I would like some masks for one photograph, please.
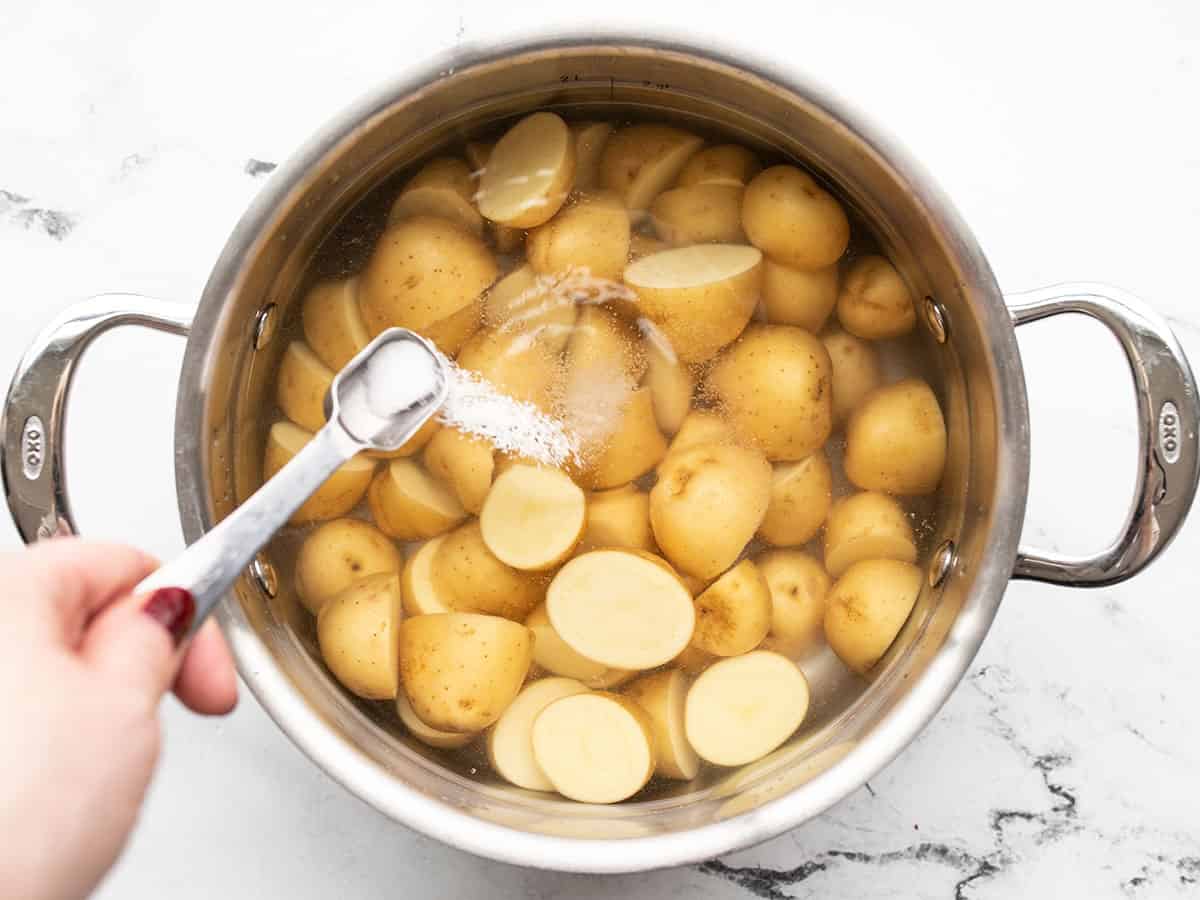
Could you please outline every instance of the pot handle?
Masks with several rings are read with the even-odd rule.
[[[1123,348],[1135,385],[1140,450],[1134,502],[1122,530],[1110,546],[1091,557],[1055,557],[1029,547],[1021,547],[1016,558],[1013,577],[1081,587],[1105,586],[1128,579],[1148,565],[1170,542],[1182,524],[1191,505],[1200,476],[1197,431],[1200,420],[1200,406],[1195,379],[1182,348],[1166,321],[1136,298],[1107,285],[1074,282],[1008,296],[1015,326],[1066,313],[1078,313],[1093,317],[1107,327]]]
[[[194,314],[193,305],[157,300],[133,294],[102,294],[74,304],[40,333],[20,361],[9,388],[0,424],[4,442],[0,446],[0,465],[7,502],[16,527],[26,544],[52,536],[77,534],[66,492],[63,450],[63,434],[67,398],[77,362],[94,339],[110,329],[129,324],[187,336]]]

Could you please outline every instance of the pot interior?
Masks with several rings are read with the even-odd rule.
[[[814,705],[801,729],[784,747],[752,766],[723,772],[710,768],[692,784],[662,783],[645,799],[609,807],[592,807],[517,789],[475,773],[487,760],[433,751],[405,735],[389,705],[357,701],[339,687],[319,660],[312,618],[299,606],[289,579],[281,579],[273,599],[250,577],[240,582],[225,624],[258,640],[294,696],[346,745],[332,775],[353,785],[364,783],[337,768],[368,767],[381,775],[380,790],[364,798],[401,819],[403,796],[385,788],[392,781],[477,818],[527,832],[589,838],[617,838],[680,832],[743,814],[786,795],[802,819],[860,784],[872,772],[850,762],[866,745],[874,768],[894,755],[949,692],[989,625],[1015,550],[1015,532],[996,525],[1023,501],[1024,483],[1010,480],[1003,458],[1004,437],[1019,445],[1022,396],[1005,398],[996,363],[995,328],[1000,300],[989,271],[952,216],[870,139],[820,97],[789,88],[735,65],[691,53],[633,44],[532,47],[417,79],[361,107],[282,168],[235,235],[205,295],[191,353],[198,355],[181,395],[181,499],[196,504],[202,527],[220,518],[260,483],[264,431],[273,419],[273,375],[287,337],[297,326],[298,299],[315,276],[348,274],[364,262],[371,245],[358,236],[380,232],[390,201],[413,166],[445,146],[493,136],[505,121],[537,108],[614,121],[661,120],[747,144],[768,160],[796,160],[819,176],[850,210],[857,231],[869,234],[900,270],[917,298],[935,299],[944,312],[948,340],[939,344],[920,315],[914,343],[942,404],[950,434],[944,483],[919,541],[923,567],[945,540],[955,543],[955,562],[939,587],[926,587],[894,647],[866,680],[850,674],[829,652],[801,663],[813,686]],[[931,699],[915,714],[905,703],[932,662],[951,658]],[[274,543],[266,555],[278,572],[289,571],[294,539]],[[255,326],[267,304],[275,304],[265,341]],[[200,404],[199,438],[194,415],[183,403]],[[1020,391],[1019,370],[1009,375],[1010,390]],[[264,688],[259,696],[274,713],[273,699]],[[900,730],[883,725],[906,715]],[[242,673],[257,691],[256,671]]]

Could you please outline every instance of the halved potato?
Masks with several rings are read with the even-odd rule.
[[[772,603],[770,637],[773,647],[785,655],[794,658],[805,654],[815,646],[821,637],[821,629],[826,610],[826,599],[831,580],[819,562],[808,554],[795,550],[774,550],[761,555],[756,561],[769,589]]]
[[[542,571],[553,568],[569,557],[581,539],[585,523],[586,501],[584,493],[565,473],[553,468],[518,464],[508,469],[497,478],[483,505],[479,520],[482,538],[494,555],[504,563],[520,570]]]
[[[702,183],[663,191],[652,203],[650,213],[656,233],[665,241],[676,246],[703,243],[737,243],[746,240],[741,223],[742,187],[715,183]]]
[[[327,601],[369,575],[399,573],[404,563],[401,553],[392,541],[369,522],[351,518],[338,518],[324,523],[306,536],[297,555],[295,565],[295,582],[297,593],[305,607],[315,616]]]
[[[562,379],[562,368],[555,352],[540,341],[531,339],[528,334],[490,329],[478,332],[467,342],[458,355],[457,362],[462,367],[476,372],[499,391],[515,399],[531,403],[544,411],[549,411]]]
[[[672,779],[690,780],[698,774],[699,759],[686,738],[684,709],[688,687],[687,679],[679,669],[670,669],[642,676],[625,688],[625,695],[636,701],[648,715],[653,735],[656,763],[655,774]]]
[[[857,487],[901,495],[922,495],[934,493],[940,483],[945,463],[947,439],[945,422],[936,397],[927,383],[917,378],[910,378],[875,390],[864,399],[846,425],[846,448],[843,464],[847,476]]]
[[[846,332],[838,330],[821,335],[821,340],[830,356],[832,368],[832,394],[833,416],[836,425],[843,424],[858,407],[863,399],[882,383],[882,372],[877,353],[871,344]]]
[[[524,232],[518,228],[513,228],[496,222],[488,221],[487,226],[498,252],[504,254],[516,253],[520,248],[524,239]],[[472,169],[471,176],[473,185],[477,191],[479,182],[495,144],[494,142],[468,142],[465,148],[465,154]],[[476,199],[472,196],[472,202]]]
[[[837,312],[839,321],[848,332],[862,338],[875,340],[900,337],[915,328],[916,316],[913,298],[907,286],[892,264],[883,256],[869,255],[854,260],[848,270],[837,299]]]
[[[651,254],[671,249],[671,245],[654,237],[639,233],[632,233],[630,240],[629,262]]]
[[[681,570],[702,578],[713,578],[732,566],[761,524],[769,502],[771,468],[760,452],[732,445],[700,444],[669,455],[659,468],[659,479],[650,493],[650,516],[656,542],[670,561]]]
[[[579,381],[590,380],[622,381],[632,387],[637,384],[646,370],[647,362],[645,350],[639,334],[632,326],[608,309],[588,305],[580,310],[566,350],[568,373],[568,393]]]
[[[670,661],[689,643],[696,621],[691,594],[668,564],[647,553],[623,549],[612,549],[587,552],[566,563],[552,579],[546,594],[546,610],[556,632],[575,652],[612,668],[647,669]]]
[[[653,469],[666,456],[667,442],[659,430],[653,407],[653,396],[649,388],[640,388],[633,392],[620,414],[615,430],[603,442],[602,447],[585,468],[581,478],[588,487],[595,489],[609,488],[628,483]]]
[[[628,670],[612,668],[582,656],[565,643],[555,630],[542,603],[533,610],[525,621],[526,626],[534,633],[534,661],[542,669],[552,674],[578,680],[594,690],[611,687],[636,674]]]
[[[791,165],[778,165],[765,170],[753,178],[745,188],[742,205],[742,224],[752,244],[776,261],[795,268],[816,269],[832,265],[842,256],[850,239],[850,225],[844,210],[834,197],[818,185],[811,175]]]
[[[611,124],[604,122],[581,122],[569,125],[570,132],[575,139],[576,153],[576,166],[574,184],[574,189],[578,191],[591,191],[600,185],[600,161],[604,148],[613,129]]]
[[[775,546],[798,546],[808,542],[817,534],[829,513],[832,497],[832,472],[824,450],[818,450],[802,460],[774,464],[772,477],[770,502],[758,533],[766,541]]]
[[[878,492],[861,492],[838,500],[830,511],[824,534],[824,550],[825,568],[833,578],[837,578],[856,562],[868,559],[893,559],[915,564],[917,557],[917,550],[912,526],[905,511],[895,499]]]
[[[301,427],[314,432],[320,429],[326,422],[324,402],[335,374],[301,341],[292,341],[285,349],[279,365],[276,386],[276,399],[280,408],[289,419]]]
[[[890,647],[912,610],[920,591],[922,576],[920,569],[909,563],[883,559],[862,561],[852,565],[830,589],[824,623],[825,635],[831,647],[847,666],[863,675],[874,666]]]
[[[358,277],[343,280],[319,282],[309,290],[301,308],[302,327],[305,339],[315,354],[334,372],[340,371],[371,339],[362,319],[358,302]]]
[[[497,558],[484,541],[479,520],[474,520],[449,533],[434,555],[431,570],[433,581],[439,593],[457,610],[490,614],[519,622],[524,620],[536,605],[543,599],[545,586],[544,579],[511,567]]]
[[[440,749],[457,749],[467,745],[475,738],[475,734],[441,731],[426,724],[417,715],[403,690],[399,690],[396,697],[396,708],[398,717],[409,733],[418,740],[429,746]]]
[[[422,329],[422,335],[435,343],[439,350],[449,357],[456,356],[469,338],[481,328],[483,302],[481,296],[458,311]]]
[[[644,383],[651,391],[656,419],[661,430],[666,434],[674,435],[679,429],[690,409],[695,388],[695,379],[689,369],[680,362],[668,340],[650,320],[642,320],[647,327],[643,328],[648,365]]]
[[[716,662],[699,676],[688,693],[685,708],[686,736],[699,757],[717,765],[728,766],[741,765],[759,759],[777,748],[795,732],[806,716],[810,698],[807,680],[795,663],[778,654],[760,650]]]
[[[556,700],[586,692],[588,688],[580,682],[569,678],[554,677],[540,679],[525,686],[488,732],[487,749],[489,760],[496,773],[509,782],[526,790],[551,791],[555,789],[538,764],[534,756],[532,733],[534,722],[544,709]]]
[[[592,493],[587,500],[584,531],[578,547],[580,552],[613,547],[621,547],[652,552],[657,550],[652,534],[649,516],[649,495],[630,484],[620,487]]]
[[[763,307],[767,320],[774,324],[796,325],[816,334],[823,328],[837,301],[839,280],[839,273],[837,264],[817,269],[797,269],[778,263],[768,258],[764,262],[762,293]]]
[[[550,220],[564,203],[573,183],[576,161],[576,143],[565,122],[557,115],[547,112],[536,112],[527,116],[515,125],[494,145],[479,179],[476,201],[479,211],[490,220],[515,228],[533,228]]]
[[[574,268],[584,269],[593,277],[614,280],[620,279],[628,258],[630,239],[629,214],[614,193],[583,195],[559,211],[553,218],[529,232],[526,241],[526,255],[529,263],[536,272],[543,274],[562,273]]]
[[[367,495],[373,520],[384,533],[403,541],[427,539],[445,533],[467,517],[467,512],[451,489],[431,475],[412,459],[400,458],[388,463],[371,482]]]
[[[498,281],[487,293],[484,304],[484,320],[487,325],[502,332],[523,332],[533,334],[553,352],[560,352],[566,345],[572,333],[577,317],[577,308],[574,297],[561,286],[561,278],[550,276],[538,276],[530,265],[523,264]]]
[[[489,441],[469,435],[456,429],[447,427],[440,430],[432,439],[425,450],[423,459],[429,472],[453,490],[465,510],[471,513],[479,514],[491,488],[494,469],[494,448]]]
[[[402,600],[405,613],[410,616],[424,615],[451,612],[453,607],[438,588],[432,576],[432,564],[438,549],[444,539],[444,535],[432,539],[423,544],[409,557],[404,566],[401,577]]]
[[[615,803],[632,796],[646,784],[655,770],[652,727],[646,713],[636,702],[614,694],[590,692],[563,697],[548,705],[535,719],[532,731],[532,746],[537,765],[559,793],[570,799],[586,803]]]
[[[398,632],[402,616],[399,577],[395,572],[372,575],[358,581],[326,602],[317,617],[317,638],[323,660],[341,684],[358,696],[374,700],[393,699],[399,689]]]
[[[761,290],[762,256],[756,248],[733,244],[713,244],[672,249],[640,258],[625,268],[624,282],[637,293],[639,311],[662,330],[678,357],[685,362],[703,362],[738,337],[752,317]]]
[[[336,518],[347,513],[356,506],[366,492],[375,469],[375,461],[360,454],[345,462],[300,507],[288,521],[293,524]],[[264,481],[270,478],[298,453],[312,437],[311,433],[290,422],[279,421],[271,426],[266,441],[263,470]]]
[[[740,145],[724,144],[704,149],[692,156],[678,176],[677,185],[681,187],[699,184],[713,184],[743,187],[761,171],[761,164],[752,152]]]
[[[735,656],[748,652],[758,646],[768,634],[772,617],[772,597],[766,581],[753,561],[746,559],[732,567],[695,598],[696,622],[691,644],[704,652],[723,657]]]
[[[439,157],[427,162],[405,186],[391,208],[388,219],[389,226],[414,215],[432,215],[455,223],[479,236],[483,234],[483,219],[473,204],[474,184],[470,167],[460,159],[449,157]]]
[[[668,457],[681,451],[702,444],[738,444],[738,439],[732,425],[716,411],[692,408],[685,416],[669,446]]]
[[[671,126],[651,124],[636,124],[619,129],[610,136],[601,156],[600,175],[602,185],[618,192],[627,208],[636,215],[648,210],[655,197],[673,183],[688,160],[704,144],[701,138]]]
[[[414,711],[421,720],[436,730],[463,733],[478,732],[495,723],[519,692],[532,662],[532,633],[522,624],[494,616],[456,612],[446,614],[424,615],[407,619],[400,625],[399,642],[401,683]]]

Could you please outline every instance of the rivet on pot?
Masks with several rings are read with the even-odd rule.
[[[928,582],[931,588],[937,588],[943,583],[953,566],[956,559],[956,548],[953,541],[947,540],[938,546],[932,557],[928,574]]]
[[[926,296],[922,304],[922,312],[927,328],[938,344],[943,344],[947,341],[948,329],[947,317],[943,308],[932,297]]]
[[[278,580],[276,572],[272,564],[259,553],[248,567],[248,572],[251,578],[269,599],[277,596]]]
[[[255,318],[253,333],[253,345],[255,350],[260,350],[269,344],[277,328],[278,318],[276,304],[270,302],[259,310]]]

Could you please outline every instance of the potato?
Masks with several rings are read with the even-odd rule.
[[[438,549],[444,540],[444,536],[439,536],[424,543],[409,557],[404,566],[401,577],[402,601],[405,615],[414,616],[449,612],[453,609],[445,596],[440,592],[432,577],[432,564]]]
[[[903,508],[892,498],[879,492],[861,492],[841,499],[833,505],[825,528],[824,541],[825,568],[833,578],[837,578],[856,562],[868,559],[893,559],[915,564],[917,557],[917,550],[912,526]]]
[[[846,425],[846,447],[843,465],[848,479],[859,488],[901,495],[921,495],[934,493],[940,482],[946,458],[946,427],[937,399],[928,384],[917,378],[911,378],[877,389],[865,398]]]
[[[683,571],[702,578],[712,578],[728,569],[737,559],[760,525],[769,503],[771,467],[758,451],[731,445],[700,444],[670,455],[659,470],[659,479],[650,493],[650,516],[655,539],[669,561]]]
[[[629,484],[620,487],[592,493],[587,500],[584,530],[578,548],[580,552],[606,548],[626,548],[653,552],[657,551],[652,534],[649,517],[649,495]]]
[[[535,606],[544,598],[544,580],[508,566],[493,554],[483,539],[480,524],[476,519],[449,533],[434,555],[431,566],[432,579],[437,591],[457,610],[499,616],[520,622],[524,620]]]
[[[718,401],[735,430],[743,439],[758,446],[771,461],[803,459],[823,447],[832,430],[831,365],[827,351],[818,339],[808,332],[792,326],[751,325],[739,340],[720,355],[711,368],[705,383],[706,391]]]
[[[384,533],[402,541],[428,539],[448,531],[466,518],[467,513],[451,489],[436,479],[411,459],[398,458],[387,464],[371,482],[367,495],[372,518]]]
[[[295,565],[295,583],[298,596],[306,608],[315,615],[326,602],[358,581],[370,575],[399,573],[404,563],[400,550],[382,533],[369,522],[350,518],[341,518],[324,523],[306,536],[297,555]]]
[[[646,354],[638,333],[627,323],[608,309],[590,305],[580,308],[575,326],[566,349],[569,392],[574,383],[584,379],[595,380],[623,380],[631,387],[637,384],[646,370],[647,364]]]
[[[740,655],[756,648],[768,634],[772,616],[771,595],[767,583],[755,564],[749,559],[740,562],[726,572],[695,598],[696,624],[691,644],[704,652],[723,657]]]
[[[534,633],[534,661],[541,668],[552,674],[578,680],[591,689],[600,689],[611,687],[634,674],[628,670],[609,667],[580,655],[562,640],[551,624],[543,602],[533,610],[525,621],[526,626]]]
[[[724,144],[707,148],[693,155],[678,176],[677,187],[704,184],[730,185],[744,188],[761,170],[761,164],[752,152],[740,145]]]
[[[843,255],[849,241],[850,227],[846,214],[837,200],[817,184],[811,175],[793,166],[779,165],[764,170],[746,185],[742,203],[742,224],[751,243],[777,262],[799,269],[819,269],[832,265]]]
[[[422,721],[416,714],[402,689],[396,696],[396,709],[398,717],[409,733],[419,741],[429,746],[440,749],[458,749],[470,743],[476,736],[471,733],[460,733],[441,731],[433,728]]]
[[[632,796],[648,782],[655,769],[652,726],[646,713],[635,701],[610,693],[590,692],[564,697],[548,705],[535,719],[532,730],[532,747],[537,765],[558,792],[569,799],[587,803],[615,803]]]
[[[486,325],[503,332],[533,333],[553,353],[562,352],[571,336],[577,317],[577,305],[568,292],[560,287],[558,278],[538,276],[530,265],[523,264],[496,283],[487,293],[484,303],[484,318]]]
[[[407,182],[389,212],[388,226],[416,215],[430,215],[455,223],[479,236],[483,235],[483,218],[473,205],[474,185],[471,169],[462,160],[449,157],[438,157],[426,163],[414,177]]]
[[[366,492],[375,469],[375,461],[360,454],[350,459],[336,470],[299,508],[288,521],[294,525],[343,516],[356,506]],[[311,433],[289,422],[280,421],[273,424],[268,433],[264,455],[263,476],[264,481],[272,477],[304,447],[312,437]]]
[[[638,233],[632,233],[630,240],[629,260],[632,261],[651,254],[671,249],[671,245],[657,238]]]
[[[630,482],[654,468],[666,455],[667,443],[658,427],[654,412],[652,394],[648,388],[640,388],[633,393],[622,411],[615,431],[604,441],[603,448],[585,469],[581,476],[585,484],[592,489],[610,488]]]
[[[790,657],[799,657],[810,651],[820,641],[822,624],[826,609],[826,597],[832,580],[818,561],[808,554],[795,550],[775,550],[762,554],[757,560],[759,569],[769,588],[772,603],[770,641],[773,648]]]
[[[713,443],[722,444],[738,444],[737,436],[729,422],[718,413],[693,408],[684,418],[669,446],[668,456],[697,445]]]
[[[483,300],[481,296],[456,312],[422,330],[422,335],[432,341],[442,353],[450,357],[455,357],[468,340],[480,329],[482,321]]]
[[[576,144],[565,122],[557,115],[547,112],[536,112],[525,117],[508,131],[495,145],[480,176],[476,198],[479,211],[490,220],[515,228],[533,228],[550,220],[562,206],[571,188],[576,165]]]
[[[303,335],[309,346],[325,365],[335,372],[339,371],[371,340],[359,310],[358,297],[359,278],[355,277],[346,280],[321,282],[311,288],[303,301],[301,312]]]
[[[672,245],[679,246],[700,243],[737,243],[746,241],[740,218],[743,187],[723,184],[705,183],[675,188],[659,194],[650,207],[651,220],[659,237]]]
[[[421,451],[438,432],[443,427],[435,415],[426,420],[417,432],[395,451],[378,451],[372,450],[364,451],[367,456],[378,459],[393,459],[411,456]]]
[[[314,432],[320,429],[326,422],[324,402],[335,374],[301,341],[291,341],[284,351],[279,366],[276,385],[276,399],[280,408],[289,419],[301,427]]]
[[[688,675],[694,676],[698,675],[719,658],[700,649],[690,644],[671,663]]]
[[[423,458],[428,471],[452,489],[466,511],[478,515],[491,488],[494,470],[494,448],[489,441],[469,435],[456,429],[447,427],[440,430],[432,439],[425,450]]]
[[[421,720],[434,729],[459,733],[480,731],[496,722],[519,692],[531,665],[533,635],[524,625],[496,616],[456,612],[410,617],[401,624],[399,638],[401,683],[414,711]]]
[[[882,382],[882,373],[877,353],[870,344],[846,332],[838,330],[822,335],[821,339],[830,357],[832,368],[832,395],[833,417],[836,426],[845,423],[864,397],[879,386]]]
[[[762,275],[762,256],[755,248],[730,244],[713,244],[673,249],[643,257],[625,267],[624,282],[637,293],[639,310],[664,333],[679,358],[688,363],[704,362],[740,335],[752,316],[759,297]]]
[[[838,295],[836,305],[839,322],[850,333],[862,338],[875,340],[900,337],[912,331],[916,321],[913,298],[906,284],[891,263],[882,256],[870,255],[856,259],[850,264]]]
[[[663,777],[689,781],[698,774],[699,759],[687,740],[685,732],[684,710],[688,686],[687,679],[679,669],[670,669],[642,676],[626,688],[625,695],[638,703],[648,716],[652,731],[657,774]]]
[[[661,431],[666,434],[675,434],[680,428],[691,407],[692,398],[695,390],[695,380],[690,372],[676,357],[668,342],[654,339],[649,334],[646,342],[647,372],[644,383],[651,393],[656,421]],[[657,338],[657,328],[651,325],[653,335]]]
[[[888,650],[910,614],[918,596],[922,580],[921,572],[915,565],[895,560],[878,559],[860,561],[851,566],[834,584],[829,593],[824,622],[825,635],[834,652],[853,671],[864,674],[871,669]]]
[[[778,654],[761,650],[717,661],[699,676],[688,693],[685,706],[686,737],[700,757],[716,765],[735,766],[755,761],[779,747],[795,732],[806,716],[810,698],[807,680],[795,663]]]
[[[797,269],[775,262],[768,258],[764,260],[762,291],[763,309],[769,323],[794,325],[815,333],[823,328],[837,301],[839,280],[838,266],[832,265],[817,269]]]
[[[605,146],[612,131],[612,125],[606,122],[583,122],[570,125],[569,129],[575,140],[576,154],[576,166],[574,184],[574,189],[578,191],[588,191],[596,189],[600,184],[600,161]]]
[[[587,658],[614,668],[646,669],[668,662],[688,645],[696,621],[691,594],[668,564],[650,554],[622,549],[588,551],[565,564],[552,579],[546,593],[546,610],[554,629],[567,645]]]
[[[518,464],[508,469],[497,478],[482,508],[479,521],[482,537],[491,552],[501,561],[517,569],[542,572],[557,566],[571,555],[583,534],[586,506],[585,494],[566,474],[556,469]]]
[[[541,679],[525,686],[488,732],[487,741],[488,758],[495,772],[514,785],[528,790],[553,791],[554,786],[541,769],[534,757],[532,734],[534,721],[546,707],[558,699],[587,692],[587,687],[575,679],[556,677]]]
[[[402,616],[399,577],[395,572],[372,575],[358,581],[326,602],[317,616],[317,637],[322,659],[342,685],[360,697],[378,700],[395,698],[399,687],[398,632]]]
[[[673,183],[687,161],[704,144],[701,138],[670,126],[651,124],[637,124],[618,129],[611,135],[601,155],[600,178],[603,187],[614,190],[620,195],[626,207],[636,215],[647,211],[655,197]]]
[[[543,274],[560,273],[576,267],[585,269],[593,277],[614,280],[620,280],[627,261],[630,241],[630,225],[628,213],[614,193],[582,195],[546,223],[530,231],[526,240],[526,254],[529,263],[536,272]]]
[[[813,538],[826,520],[832,500],[832,472],[824,451],[820,449],[802,460],[774,464],[769,505],[758,533],[767,543],[781,547],[802,545]]]
[[[488,221],[487,228],[492,237],[498,252],[506,254],[515,253],[519,250],[524,239],[524,232],[520,229]],[[491,142],[468,142],[465,148],[465,153],[468,162],[472,168],[471,177],[476,190],[479,182],[495,144]],[[474,195],[470,199],[474,202]]]
[[[531,403],[544,411],[549,411],[562,379],[562,369],[555,352],[544,344],[520,333],[484,329],[472,337],[460,351],[457,362],[462,367],[476,372],[499,391],[515,399]]]

